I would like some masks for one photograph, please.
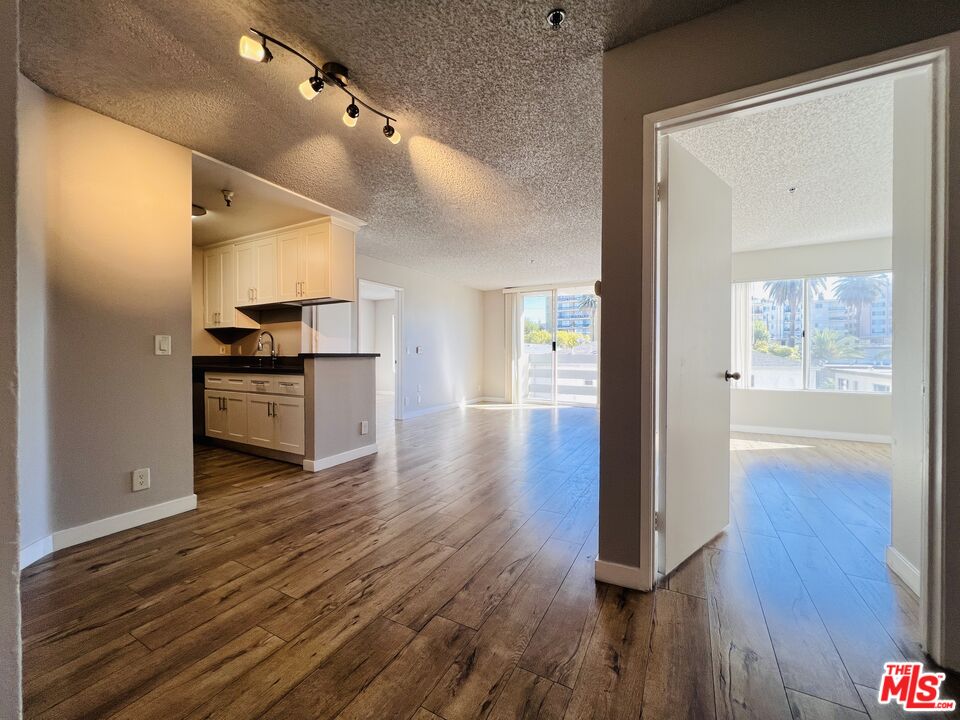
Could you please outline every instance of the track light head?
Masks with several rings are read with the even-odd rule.
[[[265,37],[259,42],[253,38],[247,35],[243,35],[240,39],[239,44],[239,54],[245,59],[251,60],[256,62],[267,63],[271,61],[273,56],[268,47]]]
[[[397,144],[401,141],[401,136],[399,132],[392,126],[391,127],[390,123],[388,119],[383,129],[383,133],[386,138],[393,144]]]
[[[350,105],[348,105],[344,114],[343,119],[344,124],[350,127],[356,126],[358,117],[360,113],[359,107],[356,104],[352,98]]]
[[[305,99],[310,100],[316,97],[324,88],[324,81],[317,71],[313,76],[303,81],[299,86],[299,92]]]

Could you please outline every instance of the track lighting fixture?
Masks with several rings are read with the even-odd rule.
[[[311,100],[317,96],[324,88],[324,81],[316,70],[314,75],[301,83],[299,87],[300,94],[307,100]]]
[[[349,75],[348,69],[339,63],[328,62],[320,66],[287,44],[258,30],[251,28],[251,33],[260,38],[259,43],[255,38],[245,35],[239,41],[239,52],[243,58],[264,63],[269,62],[273,56],[268,46],[268,42],[285,50],[307,63],[313,69],[313,75],[301,83],[298,88],[301,95],[308,100],[315,98],[328,83],[350,96],[350,102],[342,118],[345,125],[355,128],[360,112],[360,106],[381,117],[386,121],[383,131],[385,137],[395,144],[399,143],[401,135],[391,123],[397,120],[357,98],[347,87]]]
[[[254,39],[246,35],[241,37],[239,44],[239,52],[242,58],[263,63],[268,63],[274,58],[267,45],[266,38],[262,38],[262,42],[258,42]]]
[[[390,125],[390,122],[388,118],[383,129],[384,136],[393,144],[398,144],[401,139],[401,135],[394,127]]]
[[[357,123],[357,119],[360,112],[359,108],[356,104],[355,100],[351,96],[351,102],[347,107],[343,116],[343,123],[349,127],[355,127]]]

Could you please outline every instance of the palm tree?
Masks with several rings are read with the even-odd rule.
[[[866,306],[876,301],[889,284],[889,278],[887,274],[877,274],[873,275],[865,275],[845,276],[837,279],[834,284],[834,296],[849,309],[853,310],[855,314],[855,324],[858,334],[863,334],[862,322]]]
[[[590,337],[591,341],[595,341],[596,337],[596,314],[599,307],[600,298],[594,294],[586,294],[581,296],[577,304],[578,310],[589,312],[591,318],[590,329]]]
[[[811,340],[811,353],[812,359],[817,365],[822,366],[830,362],[838,360],[862,358],[863,354],[860,348],[858,339],[851,335],[844,335],[835,329],[819,329],[814,331]]]
[[[795,344],[796,314],[796,309],[802,305],[803,297],[803,280],[776,280],[763,282],[763,288],[771,300],[784,306],[790,313],[790,321],[788,343],[791,347]]]

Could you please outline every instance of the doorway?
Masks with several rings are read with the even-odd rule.
[[[359,353],[377,353],[376,366],[377,419],[378,431],[390,429],[394,420],[402,419],[402,381],[400,348],[402,301],[402,288],[362,279],[358,283],[357,326],[357,348]]]
[[[902,585],[917,593],[918,642],[930,649],[930,587],[940,581],[931,577],[928,499],[940,487],[936,463],[938,440],[930,425],[940,398],[937,370],[942,352],[937,323],[944,303],[937,268],[942,267],[942,244],[935,215],[943,194],[936,181],[943,161],[934,139],[941,125],[938,74],[943,55],[935,53],[847,71],[765,94],[744,94],[745,100],[706,101],[646,118],[647,146],[656,149],[656,191],[647,197],[657,245],[657,307],[655,488],[652,551],[656,572],[669,575],[701,547],[736,542],[754,560],[731,517],[769,525],[751,527],[764,558],[792,559],[815,606],[840,603],[842,593],[822,594],[833,568],[837,586],[849,591],[849,606],[866,610],[878,590],[855,587],[864,579]],[[770,276],[741,278],[739,294],[732,259],[735,233],[729,222],[735,202],[734,193],[682,137],[684,132],[881,85],[905,91],[908,111],[896,113],[891,133],[907,126],[909,139],[898,151],[912,175],[910,182],[893,181],[891,246],[886,266],[860,267],[849,251],[831,266],[808,271],[796,250]],[[767,400],[758,392],[751,402],[771,414],[774,395],[796,394],[800,408],[834,398],[838,409],[820,417],[835,424],[851,401],[870,397],[877,408],[894,396],[889,432],[894,438],[892,459],[888,448],[858,444],[882,436],[847,438],[841,429],[820,430],[766,422],[768,431],[790,429],[790,433],[734,436],[734,487],[731,493],[730,456],[731,384],[747,392],[772,381]],[[917,553],[911,564],[884,538],[892,494],[895,532],[898,517],[913,524]],[[771,202],[791,203],[796,216],[803,216],[804,189],[785,177],[770,184]],[[910,315],[897,310],[896,348],[891,346],[888,317],[894,281],[904,296],[918,299]],[[897,453],[910,475],[898,490]],[[839,237],[863,249],[877,237]],[[836,209],[822,202],[806,210],[825,215]],[[852,190],[876,180],[861,173]],[[861,412],[866,421],[877,421],[877,413]],[[908,505],[897,494],[911,493]]]
[[[516,397],[523,403],[596,407],[599,399],[600,321],[600,301],[593,288],[586,286],[553,288],[519,293],[515,323],[517,383]]]

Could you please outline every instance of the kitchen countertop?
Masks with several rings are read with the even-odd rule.
[[[273,358],[266,356],[193,356],[193,368],[195,372],[201,373],[205,371],[234,372],[246,372],[276,374],[302,374],[304,370],[304,359],[350,358],[375,358],[381,356],[377,353],[303,353],[298,356],[280,356]]]
[[[380,357],[380,353],[301,353],[299,357],[307,359],[314,358],[373,358]]]

